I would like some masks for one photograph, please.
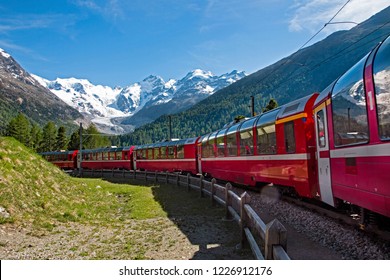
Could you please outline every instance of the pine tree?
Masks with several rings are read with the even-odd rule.
[[[50,122],[47,123],[43,129],[43,138],[41,144],[40,150],[43,151],[52,151],[56,150],[56,145],[57,131],[56,127],[54,123],[50,121]]]
[[[31,138],[30,139],[30,148],[31,148],[36,151],[39,151],[40,145],[42,141],[42,130],[37,124],[33,124],[30,131]]]
[[[23,144],[27,146],[30,146],[30,137],[31,139],[30,130],[30,123],[28,119],[21,113],[19,113],[16,117],[11,120],[8,125],[6,131],[6,135],[9,136],[13,137],[17,140]]]
[[[58,130],[56,140],[56,149],[59,150],[66,150],[68,145],[68,139],[66,135],[66,130],[64,126],[60,126]]]
[[[70,138],[70,140],[68,144],[68,150],[79,150],[80,146],[80,142],[79,129],[78,129],[74,132],[73,132]]]
[[[111,145],[109,139],[103,136],[102,135],[98,130],[94,124],[91,124],[85,131],[85,138],[83,132],[83,148],[87,149],[91,149],[103,147]]]
[[[278,105],[277,101],[273,98],[271,98],[268,104],[263,110],[263,112],[266,112],[278,107]]]

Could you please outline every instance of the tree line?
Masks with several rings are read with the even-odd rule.
[[[37,152],[68,150],[73,150],[80,149],[80,130],[78,129],[69,135],[65,127],[60,125],[58,128],[54,122],[50,121],[42,128],[35,123],[30,122],[24,114],[20,113],[10,121],[3,132],[4,136],[9,136],[14,138],[26,146]],[[83,139],[82,144],[82,149],[90,149],[108,146],[112,145],[110,139],[100,133],[94,124],[90,124],[87,129],[83,129],[82,136]]]

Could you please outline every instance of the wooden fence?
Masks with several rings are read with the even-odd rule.
[[[260,218],[250,205],[251,199],[250,195],[245,191],[240,197],[232,191],[232,186],[228,182],[225,187],[217,184],[215,178],[210,181],[204,180],[203,176],[195,177],[189,175],[181,175],[176,173],[154,172],[126,170],[87,170],[83,169],[83,176],[100,177],[115,177],[139,179],[156,183],[161,182],[186,187],[188,191],[193,190],[197,190],[201,197],[209,196],[210,200],[213,205],[217,203],[226,208],[226,219],[233,219],[238,222],[240,229],[241,247],[249,245],[255,258],[259,260],[291,260],[286,252],[287,244],[287,232],[284,226],[276,219],[266,224]]]

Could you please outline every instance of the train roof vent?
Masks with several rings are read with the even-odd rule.
[[[290,114],[296,111],[297,111],[297,110],[299,107],[300,103],[296,103],[294,104],[289,106],[284,109],[283,114],[283,115]]]
[[[296,114],[305,111],[305,107],[308,102],[313,96],[317,96],[317,94],[313,94],[306,96],[299,99],[283,106],[281,113],[278,114],[278,118],[276,119],[279,119]]]

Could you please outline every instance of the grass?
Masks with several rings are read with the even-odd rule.
[[[23,146],[13,138],[0,138],[0,205],[10,213],[10,218],[0,218],[0,223],[32,223],[36,228],[52,230],[58,222],[62,223],[73,222],[99,224],[109,224],[129,218],[139,220],[166,216],[165,212],[154,199],[151,188],[140,186],[130,186],[126,184],[114,184],[98,179],[72,178]]]

